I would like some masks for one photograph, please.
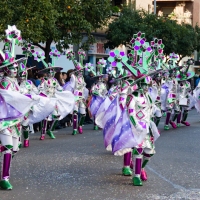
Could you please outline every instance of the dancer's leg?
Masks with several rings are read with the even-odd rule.
[[[3,130],[0,134],[0,140],[2,145],[1,148],[1,152],[2,154],[0,158],[1,160],[1,166],[0,171],[1,169],[1,175],[0,186],[1,188],[6,190],[10,190],[13,188],[9,181],[10,175],[10,170],[12,158],[13,146],[13,139],[8,130],[6,129],[7,130]],[[17,142],[17,148],[18,150],[18,146],[19,138],[16,138]]]
[[[23,135],[24,139],[24,147],[29,147],[29,127],[27,126],[22,126]]]
[[[44,119],[42,123],[41,135],[40,140],[44,140],[45,138],[45,136],[47,128],[47,123],[48,123],[47,119]]]
[[[78,118],[77,112],[74,112],[73,115],[73,131],[72,135],[73,135],[77,134],[77,130]]]
[[[166,114],[166,119],[164,128],[165,130],[169,130],[169,125],[171,114],[171,110],[168,110]]]
[[[53,119],[51,122],[49,130],[48,129],[47,133],[51,139],[55,139],[55,137],[53,133],[53,131],[54,131],[56,126],[58,122],[58,120]]]
[[[129,153],[124,154],[124,165],[122,169],[122,174],[125,176],[131,176],[132,174],[132,172],[130,168],[131,160],[131,152],[127,152]]]
[[[143,150],[142,148],[137,148],[139,149],[134,148],[133,151],[133,159],[134,163],[133,172],[133,177],[132,179],[133,185],[137,186],[141,186],[143,185],[142,183],[141,176],[142,162],[143,154],[142,156]]]
[[[190,126],[190,123],[186,121],[188,116],[188,112],[187,108],[184,108],[183,114],[182,118],[181,123],[187,126]]]

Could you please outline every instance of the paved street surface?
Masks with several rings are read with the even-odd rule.
[[[131,177],[125,177],[121,175],[122,162],[123,158],[113,156],[110,152],[106,152],[103,145],[102,135],[101,131],[93,131],[91,125],[84,125],[84,135],[79,134],[75,136],[71,135],[72,128],[62,129],[55,133],[57,138],[54,140],[48,138],[44,141],[39,141],[39,132],[30,136],[31,147],[27,149],[22,148],[14,159],[11,174],[11,182],[15,188],[11,191],[4,191],[0,190],[0,200],[97,200],[172,200],[200,200],[200,119],[200,115],[196,113],[196,110],[192,110],[189,115],[188,121],[191,122],[191,127],[182,127],[175,130],[164,131],[163,128],[164,123],[163,118],[160,124],[161,136],[156,143],[156,154],[150,162],[147,168],[149,181],[145,182],[143,187],[134,187],[131,183]]]

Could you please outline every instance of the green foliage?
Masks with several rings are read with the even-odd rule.
[[[112,5],[111,10],[113,13],[118,13],[120,10],[118,6],[113,6]]]
[[[195,27],[196,38],[198,43],[197,44],[197,49],[196,49],[199,53],[200,49],[200,28],[197,24]]]
[[[162,39],[165,46],[164,51],[165,55],[168,55],[173,52],[179,54],[180,58],[187,56],[191,56],[195,49],[200,48],[200,43],[198,47],[198,42],[200,38],[200,29],[197,25],[195,29],[190,24],[177,24],[176,21],[156,16],[157,15],[149,14],[140,10],[133,10],[129,8],[124,8],[120,17],[114,20],[109,26],[107,33],[107,37],[108,41],[107,45],[111,48],[117,47],[121,44],[127,45],[131,39],[133,35],[139,31],[141,31],[145,33],[147,41],[151,41],[155,37]]]
[[[197,48],[197,43],[198,43],[196,35],[195,30],[191,25],[187,24],[181,24],[183,25],[179,25],[176,31],[177,39],[177,47],[176,52],[179,54],[180,58],[181,59],[186,56],[191,56],[191,55]]]
[[[138,11],[134,11],[128,8],[123,8],[122,12],[119,18],[117,18],[110,24],[109,25],[109,29],[107,32],[107,37],[108,41],[107,46],[111,47],[109,48],[114,48],[120,45],[120,44],[124,44],[126,45],[131,39],[134,33],[137,33],[140,29],[140,22],[144,21],[143,20],[142,17]]]
[[[1,22],[0,23],[0,35],[3,35],[7,25],[16,25],[18,29],[22,31],[22,36],[26,41],[31,42],[36,45],[42,48],[45,52],[47,57],[50,50],[50,46],[53,41],[58,43],[58,49],[61,50],[68,47],[68,44],[80,44],[85,34],[89,38],[83,46],[86,47],[88,43],[94,42],[94,37],[92,36],[92,32],[104,25],[107,21],[109,17],[110,13],[110,0],[1,0],[0,15]],[[41,47],[39,43],[46,43],[46,47]]]

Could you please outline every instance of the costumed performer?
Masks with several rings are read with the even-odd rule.
[[[48,77],[47,80],[43,79],[41,83],[38,87],[40,95],[46,97],[50,98],[53,103],[54,101],[54,111],[45,119],[43,121],[40,140],[44,140],[45,138],[46,132],[50,137],[51,139],[55,139],[53,132],[55,129],[57,122],[62,119],[72,111],[74,107],[75,102],[74,99],[74,95],[69,91],[65,91],[64,92],[63,87],[60,86],[58,82],[54,77],[56,72],[61,70],[63,68],[55,66],[55,59],[58,59],[60,56],[60,52],[57,50],[52,50],[49,54],[52,60],[52,63],[47,64],[44,60],[45,59],[44,54],[43,52],[35,52],[33,55],[37,61],[42,61],[45,67],[44,69],[39,71],[39,73],[47,73]],[[49,121],[51,122],[50,127],[47,131],[47,122]]]
[[[83,61],[86,55],[85,53],[86,52],[81,49],[78,52],[79,58],[79,62],[76,61],[74,52],[70,51],[68,51],[66,55],[68,59],[72,61],[74,65],[75,69],[75,71],[73,71],[69,82],[64,86],[63,85],[64,90],[68,90],[72,92],[74,95],[75,101],[75,105],[73,109],[73,131],[72,135],[76,135],[78,131],[81,134],[83,133],[83,129],[82,126],[84,122],[86,114],[86,101],[88,97],[89,92],[87,88],[86,89],[86,84],[84,80],[83,73],[83,69],[85,68],[83,65]],[[80,113],[80,120],[78,120],[78,113]]]
[[[19,149],[18,147],[19,143],[19,138],[21,134],[21,125],[20,127],[21,118],[31,109],[29,108],[38,102],[30,97],[20,94],[20,89],[16,78],[17,74],[17,70],[19,63],[25,59],[23,58],[15,60],[15,44],[18,44],[21,39],[21,31],[18,30],[15,25],[12,26],[8,26],[8,28],[6,31],[6,42],[4,48],[4,52],[0,49],[0,67],[4,72],[4,76],[0,80],[0,97],[1,101],[0,108],[1,112],[0,113],[0,130],[1,152],[1,166],[0,188],[7,190],[11,190],[13,187],[9,181],[10,175],[10,170],[12,159]]]

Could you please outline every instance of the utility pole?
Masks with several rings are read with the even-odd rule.
[[[154,15],[156,15],[156,0],[154,0]]]

